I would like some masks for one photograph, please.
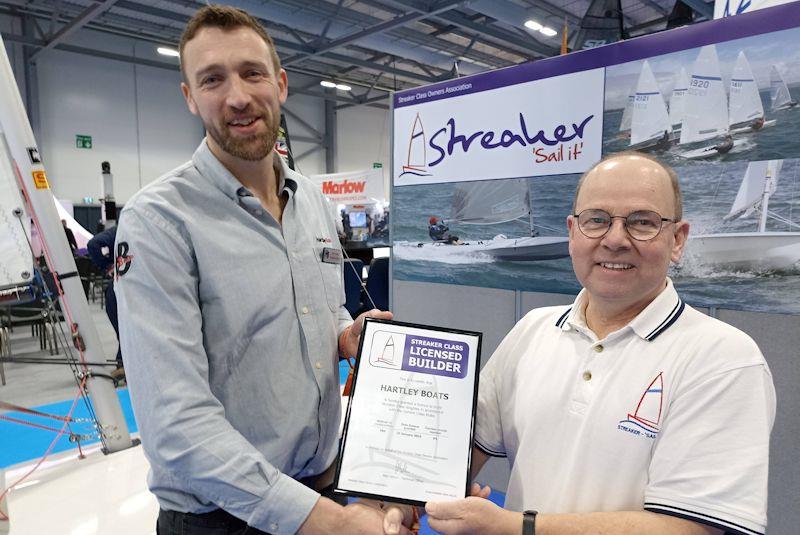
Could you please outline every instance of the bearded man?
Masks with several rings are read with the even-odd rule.
[[[158,534],[251,534],[382,533],[384,511],[359,504],[343,507],[324,496],[337,451],[340,416],[338,356],[356,354],[363,318],[353,322],[344,306],[342,255],[330,209],[320,191],[305,177],[289,169],[274,150],[280,119],[280,107],[287,97],[287,78],[269,36],[257,20],[242,10],[224,6],[207,6],[198,11],[187,24],[180,43],[182,91],[190,111],[202,119],[207,135],[190,161],[145,187],[126,204],[118,229],[116,271],[122,344],[129,386],[145,454],[151,465],[149,485],[159,502]],[[408,533],[400,524],[402,514],[387,523],[387,532]],[[388,312],[371,311],[372,317],[391,318]]]

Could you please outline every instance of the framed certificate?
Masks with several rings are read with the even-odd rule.
[[[363,329],[352,389],[346,414],[335,483],[336,491],[348,495],[420,505],[428,501],[465,498],[469,493],[472,444],[477,397],[482,334],[479,333],[367,318]]]

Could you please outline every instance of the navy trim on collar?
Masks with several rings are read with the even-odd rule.
[[[678,302],[676,305],[664,321],[644,338],[648,341],[652,341],[673,324],[681,315],[685,308],[685,303],[679,298]]]
[[[572,307],[571,307],[565,311],[559,318],[556,322],[554,326],[561,328],[566,320],[572,309]]]

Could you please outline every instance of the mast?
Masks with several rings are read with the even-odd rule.
[[[128,430],[112,381],[105,377],[106,373],[103,366],[86,364],[104,362],[102,348],[64,231],[60,222],[55,204],[30,124],[27,118],[2,37],[0,37],[0,150],[7,150],[24,197],[28,204],[30,212],[42,238],[44,255],[62,293],[59,297],[67,326],[70,331],[74,347],[80,355],[79,363],[98,423],[101,439],[109,453],[125,449],[133,445]]]
[[[772,166],[768,164],[765,179],[763,183],[764,185],[761,203],[761,211],[758,231],[761,233],[765,232],[768,213],[768,205],[771,192],[771,184]]]

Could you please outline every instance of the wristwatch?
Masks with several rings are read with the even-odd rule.
[[[527,510],[523,512],[523,524],[522,535],[535,535],[535,522],[536,516],[538,512],[534,510]]]

